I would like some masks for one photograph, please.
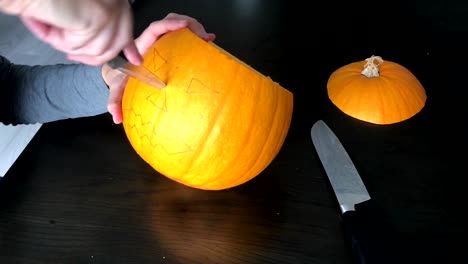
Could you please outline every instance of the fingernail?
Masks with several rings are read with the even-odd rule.
[[[181,25],[187,25],[188,23],[188,21],[186,20],[178,20],[177,23]]]
[[[141,65],[143,62],[143,58],[141,54],[138,54],[138,57],[135,58],[135,64],[137,65]]]
[[[125,79],[126,77],[127,79],[127,75],[123,73],[119,72],[111,81],[111,85],[117,86],[121,84]]]

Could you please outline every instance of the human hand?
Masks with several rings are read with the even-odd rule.
[[[142,58],[135,45],[133,33],[133,14],[128,0],[20,0],[0,0],[0,11],[13,15],[19,16],[27,28],[41,40],[49,44],[54,48],[67,54],[67,57],[71,60],[90,65],[100,65],[109,61],[122,51],[130,62],[137,65],[142,63]]]
[[[206,41],[213,41],[216,36],[212,33],[207,33],[202,25],[195,19],[191,17],[174,13],[171,13],[161,20],[157,21],[151,23],[135,41],[138,50],[140,54],[145,54],[161,36],[168,32],[178,30],[186,27]],[[122,121],[122,99],[128,76],[117,70],[114,70],[106,64],[102,68],[102,75],[104,80],[109,87],[110,93],[108,103],[108,111],[112,116],[115,124],[120,124]]]

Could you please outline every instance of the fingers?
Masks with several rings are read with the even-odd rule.
[[[108,107],[108,111],[111,115],[114,123],[117,124],[118,124],[122,123],[123,119],[123,115],[121,107],[121,103],[109,102]]]
[[[72,60],[91,65],[100,65],[114,58],[119,52],[123,51],[131,63],[141,64],[142,58],[134,42],[133,29],[133,13],[128,0],[82,0],[78,1],[66,0],[32,1],[0,0],[0,7],[12,14],[19,16],[27,28],[40,39],[55,49],[64,53]]]
[[[90,41],[84,46],[78,49],[68,51],[64,51],[68,54],[68,58],[80,62],[91,65],[100,65],[109,61],[119,54],[119,52],[123,50],[130,62],[134,64],[141,64],[143,59],[138,50],[135,43],[130,35],[126,35],[128,31],[122,30],[118,32],[113,32],[110,30],[106,32],[103,32],[98,36]]]
[[[174,19],[179,20],[183,20],[187,21],[187,27],[193,32],[201,38],[205,40],[210,41],[214,40],[215,36],[213,33],[207,33],[205,29],[202,24],[198,22],[198,20],[192,17],[175,13],[170,13],[163,19],[167,20],[171,20]]]
[[[101,74],[104,81],[109,89],[109,94],[107,106],[107,110],[111,115],[115,124],[120,124],[122,121],[122,111],[121,106],[124,89],[126,84],[128,80],[128,76],[117,70],[112,69],[111,67],[105,64],[101,68]]]
[[[213,41],[216,37],[216,35],[212,33],[207,33],[202,25],[195,19],[191,17],[174,13],[169,13],[164,19],[157,21],[151,23],[135,41],[140,54],[146,53],[159,38],[163,35],[168,32],[178,30],[187,27],[193,32],[206,41]]]
[[[109,95],[107,109],[108,107],[108,112],[112,115],[114,123],[119,125],[122,121],[122,99],[125,87],[129,77],[121,73],[117,73],[113,72],[114,75],[111,80],[109,84]]]
[[[126,46],[123,50],[123,52],[125,56],[128,60],[131,63],[135,65],[139,65],[143,63],[143,58],[136,45],[134,41],[131,42],[131,43]]]
[[[114,0],[115,4],[107,6],[94,2],[95,5],[89,5],[90,8],[94,6],[97,10],[91,11],[88,9],[84,9],[87,13],[101,14],[95,19],[87,20],[86,16],[72,16],[67,20],[64,12],[63,18],[59,20],[60,16],[56,15],[54,22],[45,22],[49,20],[36,18],[37,14],[20,16],[23,22],[28,29],[41,40],[47,43],[55,49],[66,54],[69,59],[82,63],[90,65],[101,65],[109,61],[122,51],[124,52],[130,62],[134,64],[141,64],[143,59],[136,46],[133,34],[133,15],[126,0]],[[80,6],[79,2],[72,1],[73,5]],[[77,19],[76,24],[71,23],[72,18]],[[66,11],[69,9],[62,8]],[[84,1],[81,5],[85,5]],[[105,7],[109,7],[106,11]],[[88,26],[81,26],[84,24]]]
[[[34,35],[40,39],[42,39],[46,37],[49,33],[52,27],[45,23],[39,21],[33,18],[27,17],[20,17],[20,18],[23,23]]]
[[[105,63],[109,61],[119,54],[122,49],[129,62],[138,65],[142,63],[143,59],[136,46],[135,42],[132,39],[128,42],[123,42],[128,38],[121,38],[118,40],[110,40],[109,43],[115,44],[115,46],[111,46],[104,50],[100,53],[96,53],[96,49],[98,51],[100,50],[96,48],[87,47],[90,51],[80,51],[82,52],[75,51],[68,53],[68,58],[72,60],[91,65],[100,65]],[[118,45],[115,43],[123,43]],[[89,45],[93,45],[91,42]]]
[[[122,50],[130,63],[138,65],[143,62],[142,54],[146,53],[157,40],[167,32],[177,30],[186,27],[206,41],[212,41],[217,37],[212,33],[207,33],[204,27],[195,19],[191,17],[174,13],[168,14],[164,19],[151,23],[147,29],[134,41],[132,33],[133,21],[131,12],[123,12],[111,17],[111,21],[104,25],[98,29],[74,30],[69,30],[53,26],[39,21],[32,18],[22,18],[24,23],[36,36],[56,49],[67,54],[68,59],[90,65],[101,65],[111,60]]]
[[[155,42],[164,34],[170,31],[174,31],[186,27],[188,22],[184,20],[162,20],[156,21],[151,23],[142,33],[135,41],[138,49],[141,54],[146,53]]]
[[[211,42],[209,41],[214,41],[216,39],[216,35],[213,33],[207,33],[207,34],[203,39],[206,41]]]
[[[164,18],[164,19],[151,23],[135,41],[125,46],[123,50],[125,55],[132,63],[137,64],[142,63],[142,59],[140,54],[145,54],[161,36],[168,32],[178,30],[186,27],[206,41],[212,41],[217,37],[212,33],[207,33],[202,25],[198,21],[193,18],[187,16],[171,13]],[[108,111],[112,116],[115,124],[120,124],[123,118],[122,111],[122,99],[128,78],[126,75],[115,70],[109,70],[105,75],[106,83],[108,84],[110,91],[108,103]],[[94,58],[90,57],[78,57],[78,55],[70,55],[76,60],[80,59],[90,62]]]
[[[134,64],[138,65],[142,63],[143,59],[137,48],[133,38],[133,27],[131,13],[125,13],[126,18],[116,14],[115,23],[109,23],[96,34],[92,39],[88,40],[87,44],[79,49],[67,52],[71,55],[70,57],[81,62],[97,65],[105,63],[114,58],[118,54],[123,51],[129,61]]]

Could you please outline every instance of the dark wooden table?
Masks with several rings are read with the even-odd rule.
[[[122,126],[113,124],[108,115],[45,124],[9,172],[0,182],[0,263],[295,263],[352,263],[343,237],[337,204],[310,139],[310,127],[321,118],[335,131],[354,161],[375,203],[384,217],[395,238],[395,256],[416,263],[466,263],[466,193],[467,101],[466,91],[468,18],[467,5],[457,0],[440,3],[423,1],[395,2],[385,8],[376,8],[372,2],[352,1],[299,4],[295,1],[246,0],[230,1],[150,1],[136,0],[135,10],[138,34],[152,21],[163,17],[170,12],[186,14],[199,19],[209,31],[217,34],[217,44],[294,93],[295,103],[292,124],[283,148],[268,168],[256,178],[236,188],[215,192],[193,189],[174,182],[156,172],[137,155],[128,142]],[[405,66],[417,76],[426,89],[428,100],[422,111],[413,118],[395,125],[379,126],[359,121],[344,114],[333,106],[327,97],[326,82],[332,71],[348,63],[364,59],[375,54]]]

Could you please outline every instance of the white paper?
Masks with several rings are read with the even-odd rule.
[[[26,147],[37,132],[41,126],[41,124],[37,124],[33,125],[3,126],[5,125],[0,126],[0,175],[2,178],[11,167]]]

